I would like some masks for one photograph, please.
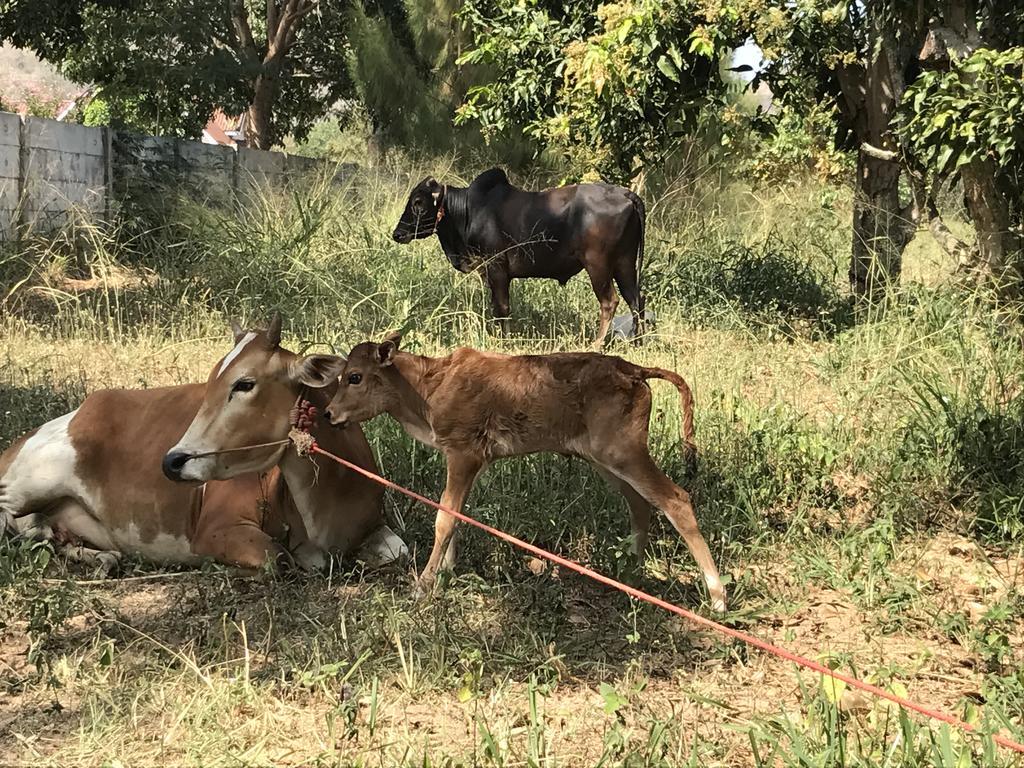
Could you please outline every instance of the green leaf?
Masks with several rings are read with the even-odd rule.
[[[601,683],[599,690],[604,702],[604,711],[608,714],[614,715],[621,709],[627,705],[627,700],[616,691],[615,688],[607,683]]]
[[[944,172],[954,152],[954,148],[950,145],[947,144],[941,148],[938,155],[936,164],[940,172]]]
[[[677,70],[682,70],[683,64],[682,55],[674,43],[669,46],[668,52],[671,59]]]
[[[667,77],[674,82],[679,82],[679,72],[678,70],[670,59],[663,55],[657,60],[658,69]]]
[[[827,700],[834,705],[838,706],[846,689],[847,685],[845,682],[830,676],[823,675],[822,680],[822,690]]]

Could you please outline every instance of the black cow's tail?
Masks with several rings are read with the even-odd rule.
[[[645,245],[646,213],[646,207],[642,198],[631,190],[626,189],[626,195],[631,202],[639,220],[639,240],[637,248],[636,272],[637,278],[638,303],[640,315],[643,319],[645,308],[645,301],[642,289],[642,273]]]

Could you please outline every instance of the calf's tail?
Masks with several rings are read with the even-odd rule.
[[[691,468],[696,467],[697,449],[694,439],[694,404],[692,391],[684,379],[675,372],[665,369],[654,367],[641,368],[641,375],[645,380],[654,378],[666,380],[673,384],[679,390],[682,415],[681,433],[684,459]]]

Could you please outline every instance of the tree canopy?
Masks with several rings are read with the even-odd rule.
[[[289,134],[300,139],[342,100],[358,100],[382,141],[421,149],[446,150],[472,135],[491,141],[527,135],[537,152],[559,161],[567,177],[631,182],[709,125],[725,136],[760,132],[817,134],[791,144],[788,157],[816,153],[832,169],[856,165],[849,282],[856,295],[876,300],[899,278],[903,249],[924,224],[962,264],[993,279],[1021,281],[1024,95],[1021,84],[1024,8],[1011,0],[581,0],[276,0],[70,0],[60,3],[0,0],[0,37],[58,64],[70,78],[99,85],[109,118],[159,133],[196,135],[213,110],[248,111],[253,145],[268,148]],[[750,85],[770,84],[773,112],[738,121],[725,71],[735,46],[756,41],[765,56]],[[974,243],[954,239],[938,213],[936,189],[962,183],[967,209],[979,236]],[[835,162],[829,151],[852,157],[848,165]],[[757,143],[742,140],[730,146],[739,152]]]
[[[302,137],[309,127],[352,90],[344,53],[347,14],[338,4],[316,0],[227,0],[71,0],[65,3],[41,3],[36,0],[4,0],[0,5],[0,36],[58,65],[67,76],[82,83],[97,83],[112,115],[154,133],[196,136],[216,107],[235,114],[249,109],[255,146],[270,147],[288,133]]]
[[[721,46],[706,24],[707,18],[697,3],[686,0],[628,0],[616,3],[580,2],[520,2],[516,0],[467,0],[460,14],[473,34],[473,47],[460,61],[483,65],[490,78],[471,87],[455,118],[457,122],[477,121],[486,135],[497,135],[519,125],[541,145],[558,152],[575,167],[619,182],[634,177],[639,170],[665,156],[695,129],[704,104],[722,93],[723,85],[716,65]]]

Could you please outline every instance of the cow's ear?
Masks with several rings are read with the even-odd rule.
[[[292,381],[313,388],[323,388],[336,381],[345,367],[347,360],[344,356],[326,355],[312,355],[293,361],[289,367],[289,375]]]
[[[245,335],[246,332],[237,321],[232,318],[230,321],[231,330],[236,344],[240,342]]]
[[[436,205],[443,191],[443,186],[433,178],[431,176],[426,183],[427,187]]]
[[[393,364],[394,357],[398,349],[397,341],[388,338],[377,346],[377,356],[379,364],[383,367],[390,366]]]
[[[276,347],[281,343],[282,319],[280,313],[275,311],[272,316],[266,334],[268,339],[272,346]]]
[[[384,341],[393,343],[396,349],[399,347],[402,339],[402,331],[393,331],[384,336]]]

